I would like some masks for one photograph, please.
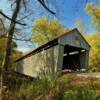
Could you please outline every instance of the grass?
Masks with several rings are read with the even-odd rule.
[[[46,77],[39,79],[40,78],[31,80],[26,78],[22,79],[18,79],[18,77],[14,78],[9,78],[9,79],[13,84],[9,86],[9,95],[7,95],[7,98],[9,98],[9,100],[100,100],[100,79],[93,78],[89,78],[81,77],[73,75],[64,75],[60,77],[56,77],[49,79]],[[11,89],[12,88],[14,89]]]

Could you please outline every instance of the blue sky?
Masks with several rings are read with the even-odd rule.
[[[62,3],[60,7],[62,8],[60,9],[58,15],[60,20],[64,26],[69,27],[76,27],[75,24],[75,23],[77,19],[81,19],[84,26],[84,32],[88,34],[96,31],[95,30],[93,27],[91,29],[91,17],[90,16],[86,14],[85,7],[86,3],[85,0],[60,0],[63,1],[63,6]],[[91,3],[93,3],[99,1],[97,0],[87,0]]]
[[[54,0],[46,0],[49,2],[49,6],[52,10],[56,12],[56,15],[58,19],[63,25],[65,27],[75,27],[75,22],[77,19],[81,19],[83,23],[84,27],[84,32],[88,34],[90,33],[94,33],[95,32],[95,28],[91,27],[91,20],[90,16],[87,15],[84,8],[86,3],[85,0],[55,0],[55,3]],[[45,10],[43,8],[42,9],[38,3],[34,5],[36,6],[35,8],[34,6],[34,15],[32,17],[34,22],[34,18],[38,18],[41,17],[40,13],[41,13],[43,9],[43,11],[42,15],[45,16],[46,14],[47,18],[49,15],[49,18],[55,18],[55,16],[48,14],[50,13],[45,12]],[[11,13],[8,0],[0,0],[0,10],[1,10],[7,14],[8,15],[12,14]],[[27,51],[28,49],[26,47],[22,46],[19,45],[18,48],[19,50],[23,51]],[[98,1],[100,0],[87,0],[91,3],[93,3]],[[29,30],[26,30],[30,32],[31,31],[31,27]],[[25,43],[21,43],[23,46],[24,44]],[[39,13],[35,13],[36,12],[41,12],[38,14]],[[20,42],[18,42],[19,44],[20,44]],[[28,23],[30,22],[29,20]],[[37,0],[33,0],[35,1]]]

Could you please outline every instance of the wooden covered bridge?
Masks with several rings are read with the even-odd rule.
[[[16,60],[16,62],[17,66],[15,70],[20,73],[26,75],[34,77],[39,76],[37,75],[43,71],[46,73],[51,74],[55,72],[58,72],[62,70],[68,69],[72,70],[81,69],[87,69],[88,65],[89,55],[90,46],[83,36],[82,37],[81,33],[75,28],[71,30],[49,42],[39,47],[22,57]]]

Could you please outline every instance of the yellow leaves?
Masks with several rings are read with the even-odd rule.
[[[87,3],[86,8],[85,7],[86,12],[90,14],[91,12],[92,14],[93,6],[91,4]]]
[[[94,11],[92,16],[92,20],[93,24],[95,24],[99,22],[100,22],[100,8],[94,8]]]
[[[54,20],[50,22],[50,26],[52,27],[49,28],[56,29],[60,27],[59,23],[55,20]]]
[[[35,20],[34,24],[33,22],[32,30],[34,34],[33,33],[32,39],[33,41],[39,44],[49,41],[60,35],[64,33],[65,31],[61,24],[56,20],[53,20],[49,21],[46,17],[42,17],[42,18]]]
[[[87,40],[91,46],[90,53],[90,57],[89,62],[90,68],[97,69],[97,71],[100,71],[100,34],[93,34],[86,36]]]
[[[40,33],[38,33],[34,35],[33,34],[32,38],[34,41],[35,42],[39,42],[43,41],[45,37]]]
[[[42,28],[47,28],[48,24],[48,19],[45,17],[43,17],[40,19],[35,20],[34,25],[32,27],[32,31],[36,30],[36,28],[40,30],[42,30]]]
[[[94,11],[95,13],[100,15],[100,8],[95,8]]]
[[[83,23],[81,19],[77,19],[75,23],[75,25],[79,30],[82,34],[83,32]]]
[[[96,27],[99,32],[100,30],[100,2],[97,3],[99,4],[92,5],[88,3],[86,6],[85,11],[86,9],[87,14],[89,14],[91,16],[92,22]]]
[[[99,20],[95,17],[97,16],[92,16],[92,23],[94,24]]]
[[[86,37],[88,41],[92,47],[91,49],[97,49],[100,43],[100,34],[93,34],[95,35],[91,34],[93,35],[89,35]]]

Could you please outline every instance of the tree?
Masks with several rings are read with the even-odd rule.
[[[91,47],[90,53],[89,64],[89,70],[92,71],[100,71],[100,34],[90,34],[92,35],[87,35],[86,37],[88,42],[90,43]]]
[[[100,54],[99,56],[100,48],[100,33],[99,35],[100,29],[100,2],[97,2],[99,3],[92,5],[94,4],[87,3],[86,8],[85,7],[87,14],[89,14],[91,16],[92,24],[95,25],[98,32],[98,34],[92,34],[87,36],[87,40],[88,40],[91,46],[90,57],[90,62],[89,69],[92,71],[100,71],[100,67],[99,69],[100,65]]]
[[[9,62],[11,61],[10,57],[11,53],[11,46],[13,37],[16,24],[22,25],[26,25],[27,24],[23,24],[18,21],[17,20],[18,15],[21,9],[21,4],[23,4],[26,10],[26,4],[27,6],[26,2],[28,1],[22,0],[24,1],[20,0],[15,0],[14,3],[11,4],[12,7],[12,4],[15,4],[14,8],[15,6],[15,8],[12,14],[12,18],[11,18],[6,15],[1,11],[0,10],[0,14],[6,18],[11,21],[9,28],[8,35],[7,44],[6,49],[6,53],[3,67],[4,70],[7,71],[7,69],[9,66]],[[47,7],[44,1],[45,0],[37,0],[46,10],[53,14],[56,14],[54,12]]]
[[[65,31],[65,30],[61,24],[60,25],[59,21],[55,20],[50,20],[45,17],[41,17],[43,18],[38,19],[37,18],[33,24],[32,29],[33,32],[32,39],[38,46],[42,44],[46,43],[46,42],[51,40],[64,33]]]
[[[22,11],[25,13],[25,12],[27,8],[26,6],[28,1],[26,0],[12,0],[10,1],[11,3],[11,8],[14,7],[13,10],[11,18],[1,11],[0,10],[0,15],[4,16],[6,19],[10,20],[10,25],[8,29],[9,29],[7,37],[6,47],[4,48],[6,48],[5,53],[4,61],[2,67],[3,65],[2,69],[3,67],[2,73],[2,77],[3,75],[2,80],[4,81],[2,81],[4,86],[7,86],[7,76],[8,72],[7,72],[9,67],[10,67],[11,58],[12,46],[12,41],[14,34],[16,26],[16,24],[20,25],[24,25],[22,26],[27,25],[22,23],[21,24],[21,20],[22,20],[26,17],[28,16],[25,16],[18,21],[17,18],[19,17],[19,13]],[[56,14],[54,12],[47,7],[44,0],[37,0],[44,8],[52,14]],[[22,7],[24,6],[25,10],[23,10],[20,8]],[[2,89],[2,85],[1,83],[1,87]]]
[[[7,69],[12,70],[10,69],[14,68],[13,63],[14,65],[14,60],[15,60],[21,56],[22,56],[22,53],[20,52],[16,49],[17,47],[17,46],[16,42],[12,41],[12,52],[11,57],[12,61],[8,64],[11,66]],[[4,57],[6,44],[7,38],[4,37],[4,34],[1,38],[0,36],[0,65],[2,65],[2,64]],[[0,67],[1,70],[1,66]]]
[[[7,31],[8,31],[7,27],[4,26],[4,19],[2,19],[4,18],[0,19],[0,70],[1,68],[1,67],[4,57],[6,45],[7,39]],[[11,60],[12,59],[14,60],[10,62],[13,62],[9,65],[12,67],[12,63],[13,65],[15,58],[16,60],[18,55],[20,57],[21,56],[21,52],[20,52],[16,50],[17,46],[16,42],[13,40],[12,43],[12,52],[13,52],[11,56]]]
[[[99,32],[100,32],[100,2],[97,3],[99,4],[94,4],[94,5],[87,3],[86,8],[85,7],[87,14],[89,14],[91,16],[92,22],[96,27]]]
[[[82,19],[81,20],[80,18],[76,20],[75,25],[83,35],[84,32],[84,28],[83,24]]]

